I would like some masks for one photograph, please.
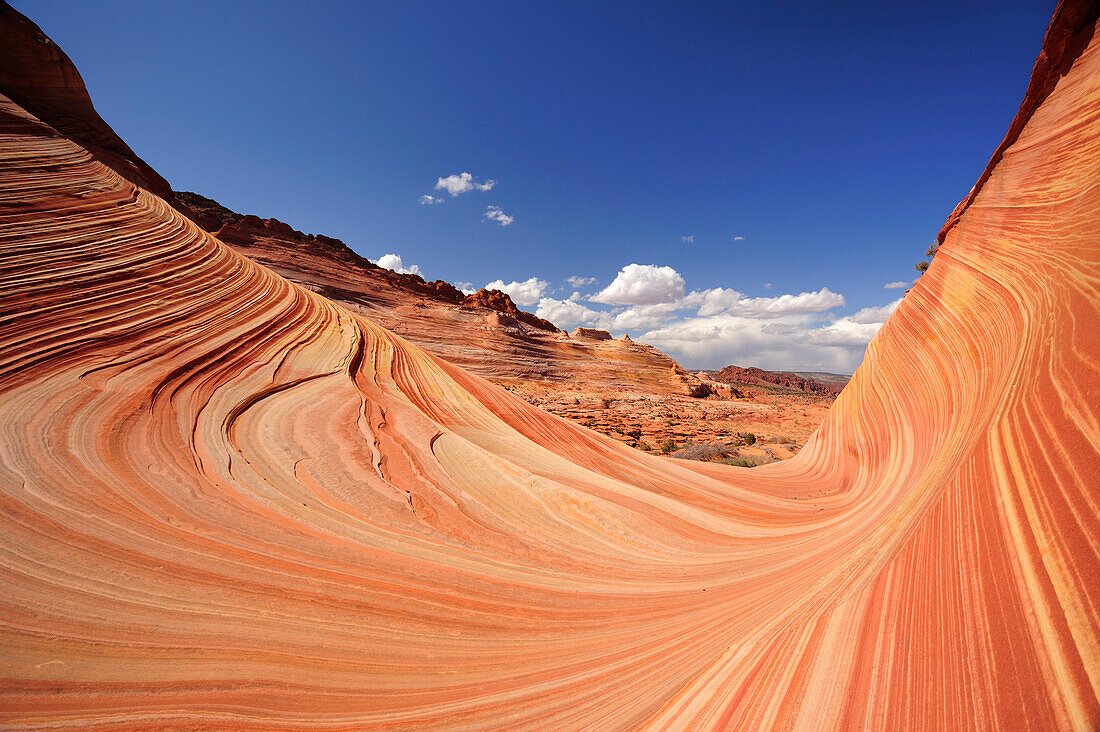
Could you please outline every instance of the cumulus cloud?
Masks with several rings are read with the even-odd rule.
[[[892,281],[883,285],[884,289],[899,289],[908,288],[910,283],[907,281]]]
[[[597,322],[598,327],[615,333],[632,332],[656,328],[666,323],[674,317],[676,310],[680,308],[680,303],[659,303],[648,305],[639,305],[609,313],[602,313],[600,318]]]
[[[426,194],[420,196],[418,200],[420,205],[427,205],[440,204],[444,202],[444,198]]]
[[[602,328],[614,334],[631,333],[636,339],[660,348],[689,368],[718,368],[732,363],[779,370],[818,370],[851,373],[858,365],[868,344],[900,302],[900,298],[881,306],[865,307],[848,316],[837,317],[829,311],[846,306],[845,297],[824,287],[814,291],[783,294],[772,297],[749,297],[736,289],[719,287],[685,293],[685,280],[673,267],[632,263],[622,268],[608,287],[589,297],[575,290],[567,300],[549,296],[549,283],[536,277],[508,283],[496,279],[485,286],[508,293],[520,307],[536,306],[534,313],[568,330],[578,326]],[[577,275],[567,281],[576,286],[592,284],[593,279]]]
[[[880,307],[869,307],[861,309],[851,316],[851,320],[855,323],[860,324],[883,324],[898,306],[902,302],[902,297],[892,302]]]
[[[863,349],[845,347],[839,344],[807,343],[807,337],[814,329],[805,325],[787,324],[756,320],[724,314],[707,318],[700,317],[678,320],[642,334],[640,339],[665,351],[689,368],[718,368],[731,364],[758,366],[767,369],[807,369],[849,372],[858,364]]]
[[[549,282],[532,277],[522,282],[514,281],[506,284],[499,279],[485,285],[486,289],[503,291],[519,306],[530,306],[539,303],[549,284]]]
[[[418,265],[410,265],[406,267],[398,254],[388,253],[376,260],[370,260],[382,268],[387,269],[403,274],[409,274],[420,275],[422,274]]]
[[[550,321],[560,328],[568,330],[581,325],[591,325],[597,323],[603,314],[587,307],[572,299],[560,300],[544,297],[539,300],[535,315],[539,317]]]
[[[681,237],[681,242],[686,244],[689,243],[693,243],[695,238],[694,235],[686,235]]]
[[[684,304],[698,306],[698,315],[706,317],[723,313],[754,319],[770,319],[796,314],[819,313],[845,305],[845,297],[824,287],[817,291],[801,293],[797,295],[786,294],[776,297],[763,297],[749,298],[734,290],[723,288],[692,292],[684,298]]]
[[[682,276],[670,266],[643,265],[632,263],[621,269],[610,285],[600,292],[590,298],[594,302],[612,305],[650,305],[675,303],[683,297],[685,284]]]
[[[571,276],[565,281],[572,286],[578,288],[593,284],[598,280],[594,277]]]
[[[477,181],[469,172],[464,172],[459,174],[454,174],[444,177],[439,177],[434,188],[437,190],[444,190],[454,197],[473,190],[484,191],[491,190],[496,184],[497,180],[489,180],[482,182]]]
[[[696,307],[698,316],[709,316],[719,314],[735,306],[742,300],[746,299],[744,295],[736,290],[725,288],[715,288],[707,290],[690,292],[682,301],[685,306]]]
[[[789,370],[821,370],[850,373],[860,364],[867,345],[902,300],[898,299],[884,306],[863,308],[853,315],[822,323],[821,316],[813,313],[792,311],[777,317],[751,317],[726,310],[714,315],[674,319],[641,335],[640,340],[661,348],[689,368],[717,368],[728,364],[753,365],[766,369]]]
[[[487,219],[497,222],[502,226],[507,226],[514,222],[514,217],[511,216],[504,213],[500,207],[496,206],[488,206],[485,213],[482,215]]]
[[[477,290],[473,284],[469,282],[455,282],[454,285],[462,292],[467,295],[474,294]]]

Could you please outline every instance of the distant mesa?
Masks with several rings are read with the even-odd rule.
[[[570,334],[576,338],[583,338],[591,340],[600,340],[598,341],[613,340],[609,331],[582,327],[577,327]]]
[[[772,372],[754,367],[742,367],[731,365],[716,371],[702,372],[716,381],[732,384],[769,385],[794,389],[823,396],[834,397],[841,392],[849,377],[832,374],[821,374],[825,377],[832,377],[828,382],[790,372]]]

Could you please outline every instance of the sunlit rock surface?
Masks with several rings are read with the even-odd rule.
[[[193,219],[228,246],[292,281],[380,324],[434,354],[499,384],[539,384],[551,391],[576,385],[610,394],[637,393],[659,396],[685,395],[702,383],[653,346],[626,341],[600,342],[611,338],[605,332],[582,328],[571,337],[549,322],[519,309],[504,292],[482,289],[468,296],[446,281],[425,282],[419,275],[392,272],[357,255],[341,241],[322,236],[306,235],[277,220],[239,215],[196,193],[175,193]],[[607,339],[592,338],[591,333],[603,333]]]
[[[232,251],[169,206],[6,98],[0,104],[0,722],[7,726],[170,728],[668,728],[1089,729],[1100,718],[1100,41],[1055,57],[1056,77],[951,228],[932,266],[885,325],[814,439],[792,460],[750,470],[656,459],[557,419]],[[1062,19],[1061,38],[1092,38],[1095,8],[1085,13]]]

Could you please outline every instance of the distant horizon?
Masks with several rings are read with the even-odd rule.
[[[809,369],[762,369],[768,371],[782,373],[791,373],[804,376],[811,374],[815,374],[829,376],[834,376],[850,378],[855,371],[847,373],[826,371]],[[678,362],[680,366],[690,373],[713,371],[719,370],[728,366],[733,366],[741,368],[752,368],[750,367],[763,368],[755,364],[735,363],[731,363],[716,367],[692,367]],[[313,235],[319,235],[328,236],[323,232],[313,232],[303,231],[294,227],[293,222],[287,222],[275,216],[267,216],[259,213],[241,212],[233,212],[243,215],[252,215],[256,216],[262,220],[270,219],[274,219],[290,226],[301,233],[308,236]],[[173,188],[173,193],[177,194],[196,195],[213,200],[196,191],[185,191]],[[589,326],[578,325],[571,329],[562,329],[568,331],[577,328],[586,328]],[[403,274],[414,274],[424,279],[420,273],[409,273],[407,272]],[[595,329],[599,331],[604,329]],[[623,337],[620,334],[619,338]],[[221,203],[216,201],[214,203]],[[378,262],[373,263],[378,264]]]
[[[985,167],[1022,99],[1054,3],[932,3],[909,9],[852,3],[843,14],[808,2],[787,6],[646,3],[623,10],[580,4],[517,8],[505,2],[458,8],[440,1],[398,6],[350,3],[241,5],[199,2],[177,7],[116,1],[85,5],[46,1],[13,3],[62,47],[81,71],[98,112],[138,154],[178,189],[193,190],[239,212],[277,218],[296,228],[339,238],[372,262],[468,288],[500,288],[521,307],[564,328],[595,327],[653,345],[696,371],[746,364],[774,371],[853,374],[868,343],[918,276],[913,266]]]

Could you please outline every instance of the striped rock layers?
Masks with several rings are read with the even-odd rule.
[[[899,306],[811,443],[793,460],[751,470],[655,459],[547,414],[230,250],[157,197],[7,97],[0,102],[0,723],[7,727],[135,728],[681,728],[1084,729],[1100,724],[1100,42],[1091,41],[1095,14],[1070,29],[1052,79],[952,225],[932,266]]]

